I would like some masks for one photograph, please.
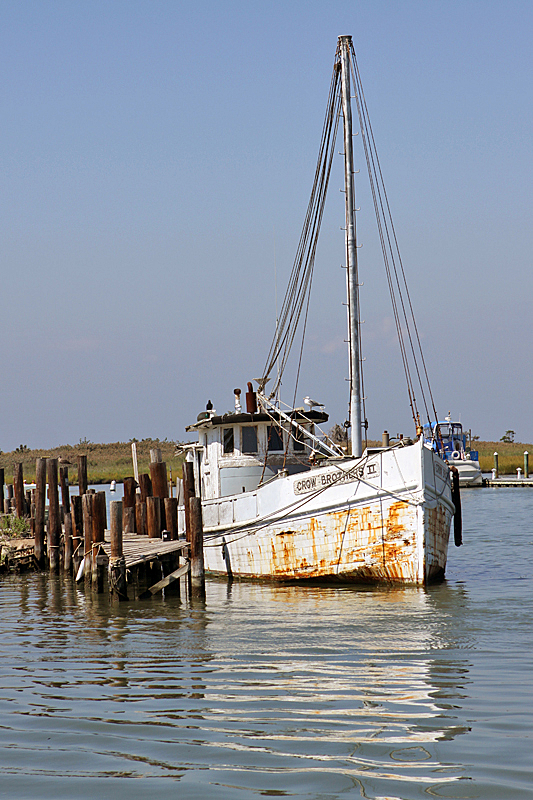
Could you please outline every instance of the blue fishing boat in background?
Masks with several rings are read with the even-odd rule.
[[[444,421],[439,421],[432,426],[428,424],[424,426],[424,438],[426,442],[433,442],[450,466],[457,467],[460,486],[482,486],[482,475],[479,463],[478,450],[472,450],[467,441],[467,435],[463,431],[462,423],[451,420],[451,411]]]

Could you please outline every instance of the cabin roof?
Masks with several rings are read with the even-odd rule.
[[[200,428],[209,428],[239,424],[278,422],[283,421],[278,414],[274,411],[268,414],[260,412],[254,414],[246,413],[229,413],[222,415],[217,415],[211,416],[207,411],[199,414],[199,419],[194,423],[186,427],[186,431],[196,430]],[[292,418],[299,423],[318,423],[327,422],[329,418],[328,413],[312,410],[308,411],[306,410],[297,408],[292,413]]]

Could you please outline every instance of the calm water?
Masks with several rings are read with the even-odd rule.
[[[191,798],[250,799],[268,796],[328,800],[335,798],[475,798],[505,800],[533,797],[532,720],[532,597],[531,586],[533,490],[480,489],[463,492],[464,547],[450,546],[447,583],[431,590],[276,587],[247,584],[208,583],[206,605],[190,606],[174,597],[110,607],[104,598],[87,597],[69,582],[40,575],[0,578],[0,798]]]

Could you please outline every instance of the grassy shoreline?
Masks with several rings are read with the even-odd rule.
[[[85,442],[76,445],[64,445],[49,449],[20,449],[0,454],[0,467],[5,469],[5,484],[12,483],[14,463],[23,463],[24,480],[29,483],[35,480],[36,458],[57,458],[69,465],[69,480],[71,484],[77,483],[77,455],[87,455],[88,484],[104,484],[113,481],[122,482],[125,477],[134,476],[133,467],[131,442],[120,442],[101,444]],[[159,448],[168,470],[172,469],[172,478],[181,477],[183,456],[175,456],[175,442],[145,439],[136,443],[139,474],[149,473],[150,449]]]
[[[13,482],[13,464],[22,463],[25,481],[32,482],[35,478],[35,463],[37,458],[49,457],[62,459],[63,462],[69,462],[69,481],[74,484],[77,480],[77,455],[87,454],[89,484],[110,483],[113,479],[120,483],[127,477],[133,475],[131,442],[121,442],[102,444],[85,442],[74,446],[65,445],[46,450],[42,449],[20,449],[0,454],[0,467],[5,469],[5,484]],[[531,454],[530,469],[533,474],[533,444],[515,442],[511,443],[484,441],[473,442],[473,448],[479,451],[480,466],[483,472],[490,472],[494,465],[494,451],[499,452],[499,474],[516,474],[517,467],[524,468],[524,450]],[[161,449],[163,458],[174,479],[179,475],[181,477],[183,455],[175,456],[175,442],[146,439],[136,443],[139,473],[149,473],[150,449],[157,448]]]

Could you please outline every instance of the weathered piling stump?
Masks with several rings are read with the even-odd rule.
[[[105,541],[106,509],[106,503],[105,492],[97,492],[91,496],[92,516],[92,555],[91,559],[92,577],[93,588],[99,593],[103,592],[104,587],[106,560],[100,554],[100,545]]]
[[[60,465],[59,471],[61,491],[61,500],[64,514],[70,513],[70,500],[69,489],[68,466],[64,465]]]
[[[149,474],[145,473],[139,475],[139,484],[140,490],[141,502],[145,503],[148,496],[153,496],[153,492],[152,483]]]
[[[142,502],[139,495],[137,495],[138,501],[135,506],[135,518],[136,530],[139,535],[147,535],[147,509],[146,502]]]
[[[171,540],[178,540],[178,520],[177,516],[178,502],[176,498],[164,498],[165,512],[166,528],[169,532]]]
[[[149,538],[161,538],[161,503],[159,497],[147,497],[146,505],[147,509],[147,530]]]
[[[71,513],[72,535],[72,547],[73,551],[72,562],[74,572],[77,574],[80,564],[83,558],[83,548],[79,546],[83,543],[83,527],[82,498],[78,495],[73,495],[71,499]]]
[[[25,503],[23,473],[23,463],[16,463],[14,466],[14,474],[13,483],[15,498],[16,516],[21,519],[24,515],[24,507]]]
[[[135,509],[136,503],[136,482],[134,477],[125,477],[124,482],[123,507],[123,529],[124,533],[134,533],[136,529]]]
[[[190,498],[195,496],[194,473],[194,467],[192,462],[186,461],[183,465],[183,497],[185,517],[186,537],[187,541],[191,542],[190,535],[190,521],[189,517],[190,513]]]
[[[90,582],[92,573],[92,495],[87,493],[82,496],[82,510],[83,522],[84,544],[84,576],[86,585]]]
[[[60,564],[60,544],[61,528],[58,485],[58,459],[47,459],[48,495],[49,502],[48,525],[48,534],[47,538],[49,566],[51,572],[58,572]]]
[[[45,515],[47,458],[36,458],[36,478],[35,501],[34,545],[34,551],[36,562],[40,567],[44,567],[45,555]]]
[[[72,522],[72,515],[70,511],[64,513],[64,554],[63,567],[66,572],[71,572],[73,563],[73,538],[72,533],[73,529]]]
[[[205,598],[205,576],[203,546],[203,529],[201,499],[196,497],[191,497],[189,501],[189,513],[191,533],[191,560],[190,564],[191,586],[191,596],[200,599]]]
[[[166,463],[161,460],[150,462],[150,473],[153,492],[154,497],[160,498],[160,521],[161,531],[169,527],[166,522],[164,501],[168,496],[168,488]]]
[[[110,543],[109,578],[109,589],[111,598],[115,600],[127,600],[126,564],[123,551],[122,515],[123,507],[121,501],[112,501],[110,505]]]
[[[82,496],[87,493],[88,486],[87,471],[87,455],[78,455],[78,477],[79,495]]]

